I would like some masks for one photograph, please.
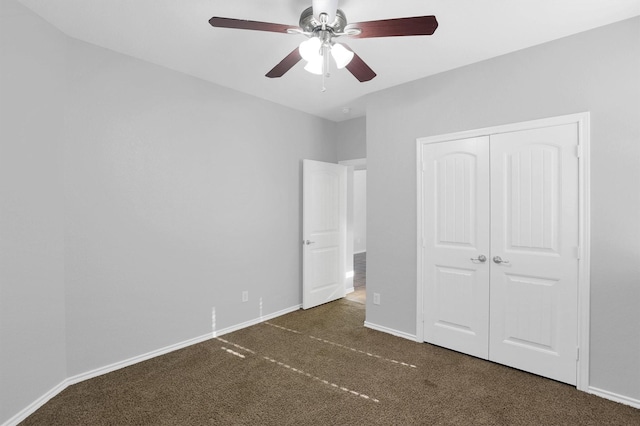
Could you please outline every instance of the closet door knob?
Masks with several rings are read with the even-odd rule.
[[[511,262],[507,260],[503,260],[500,256],[495,256],[494,255],[493,260],[496,264],[503,264],[501,263],[507,264]]]
[[[476,262],[474,261],[478,261],[482,263],[486,261],[487,259],[485,255],[480,255],[476,258],[472,258],[469,260]]]

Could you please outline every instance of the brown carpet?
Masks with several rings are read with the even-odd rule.
[[[276,425],[411,425],[640,425],[640,410],[581,392],[570,386],[427,344],[420,344],[364,328],[364,305],[341,300],[306,311],[297,311],[270,321],[165,355],[69,387],[24,421],[24,425]]]

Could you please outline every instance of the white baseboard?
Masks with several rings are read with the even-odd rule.
[[[217,337],[245,328],[255,325],[300,309],[301,305],[297,305],[271,314],[248,321],[219,330],[174,344],[112,364],[70,377],[66,379],[67,386],[105,374],[159,356]]]
[[[100,376],[153,358],[159,356],[208,340],[214,337],[211,332],[207,334],[168,346],[136,356],[105,366],[69,377],[65,381],[67,386],[71,385]]]
[[[272,319],[295,311],[300,309],[303,305],[296,305],[298,306],[293,306],[274,313],[270,314],[239,324],[222,329],[216,332],[216,337],[246,328]]]
[[[261,323],[297,310],[301,308],[301,304],[242,323],[232,326],[210,333],[190,339],[155,350],[86,372],[67,378],[5,422],[1,426],[16,426],[54,397],[71,385],[132,365],[159,356],[226,334]]]
[[[13,426],[17,425],[24,420],[30,415],[32,414],[54,397],[64,390],[68,385],[66,380],[63,381],[40,397],[34,401],[22,410],[6,421],[2,426]]]
[[[628,405],[632,407],[640,409],[640,400],[625,396],[617,394],[616,393],[600,389],[595,387],[589,386],[587,392],[591,394],[623,404]]]
[[[378,325],[365,321],[364,326],[371,329],[379,331],[399,337],[414,341],[414,342],[418,341],[416,335],[411,334],[400,331],[386,327]]]
[[[345,290],[345,294],[349,294],[355,291],[355,288],[354,287],[350,287]]]

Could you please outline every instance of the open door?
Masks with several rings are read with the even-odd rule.
[[[303,159],[303,309],[308,309],[341,298],[345,296],[346,213],[346,166]]]

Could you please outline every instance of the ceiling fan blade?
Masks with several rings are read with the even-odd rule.
[[[362,33],[350,37],[357,38],[392,37],[399,36],[432,35],[438,26],[438,23],[435,16],[425,16],[402,18],[391,19],[372,21],[356,23],[352,23],[346,26],[345,31],[352,29],[360,29]]]
[[[272,69],[266,74],[266,77],[273,78],[278,78],[283,76],[287,72],[302,59],[302,57],[299,52],[299,48],[297,47],[289,54],[279,63]]]
[[[354,57],[352,59],[345,67],[361,82],[366,82],[372,80],[377,74],[355,53],[350,47],[343,43],[340,43],[347,49],[354,53]]]
[[[243,29],[261,31],[274,32],[287,33],[287,29],[299,28],[295,26],[257,21],[244,20],[231,18],[217,17],[213,16],[208,22],[214,27],[226,28]]]

